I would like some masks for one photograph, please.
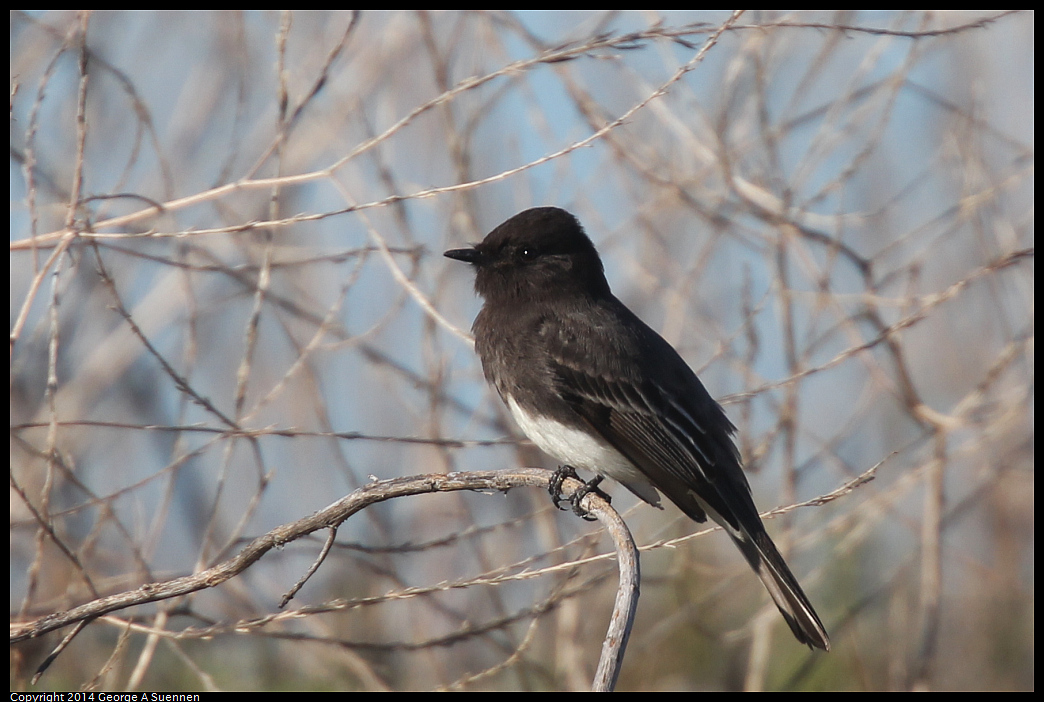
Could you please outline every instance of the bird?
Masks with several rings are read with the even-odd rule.
[[[766,588],[798,642],[827,651],[831,648],[826,628],[761,522],[733,437],[736,428],[675,349],[612,294],[597,250],[575,216],[558,207],[538,207],[524,210],[503,222],[472,247],[445,251],[444,256],[470,264],[475,269],[475,290],[484,301],[472,328],[485,378],[497,391],[524,434],[548,455],[564,463],[563,470],[586,469],[597,474],[586,486],[594,490],[604,477],[617,481],[645,502],[660,508],[660,492],[696,523],[709,518],[723,527]]]

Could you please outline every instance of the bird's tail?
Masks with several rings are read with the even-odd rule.
[[[753,534],[744,529],[739,536],[733,535],[733,539],[756,573],[760,578],[797,639],[807,645],[829,651],[830,647],[826,630],[804,592],[764,528]]]

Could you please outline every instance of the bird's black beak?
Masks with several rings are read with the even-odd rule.
[[[476,248],[470,248],[449,250],[443,253],[445,257],[473,264],[479,263],[482,259],[481,252]]]

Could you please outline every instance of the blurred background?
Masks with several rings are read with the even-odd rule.
[[[481,374],[467,331],[479,307],[468,268],[443,257],[528,206],[557,205],[577,214],[600,251],[614,292],[680,351],[735,422],[755,499],[762,510],[803,504],[766,523],[831,632],[833,651],[814,654],[798,644],[725,534],[610,489],[643,551],[642,597],[618,689],[1032,689],[1034,685],[1033,187],[1034,14],[1025,12],[282,12],[11,12],[11,415],[10,620],[28,621],[105,595],[200,571],[232,556],[252,538],[318,510],[376,477],[555,464],[524,439]],[[332,555],[283,611],[278,602],[315,560],[326,534],[290,543],[218,588],[102,617],[77,635],[35,687],[28,679],[68,629],[11,647],[11,690],[564,690],[590,686],[617,583],[611,544],[597,525],[553,509],[543,490],[402,497],[367,509],[342,525]],[[871,470],[874,480],[840,490]]]

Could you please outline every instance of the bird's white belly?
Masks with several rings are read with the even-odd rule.
[[[659,495],[647,478],[622,454],[606,442],[597,437],[544,416],[538,416],[525,411],[512,397],[507,397],[507,404],[514,418],[527,437],[548,455],[572,467],[589,470],[618,481],[644,500],[654,505],[659,505]]]

